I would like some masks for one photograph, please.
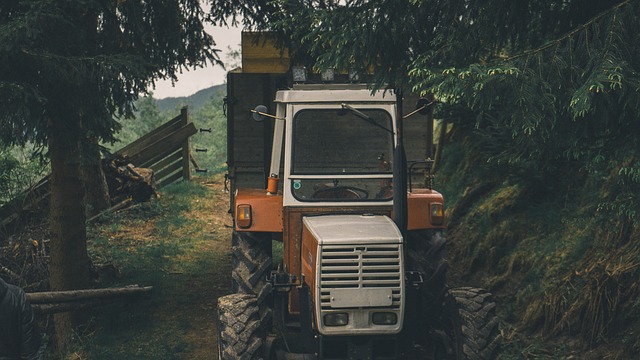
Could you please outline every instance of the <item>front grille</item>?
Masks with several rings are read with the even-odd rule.
[[[321,249],[320,292],[321,309],[326,310],[331,309],[330,298],[331,289],[383,288],[390,289],[392,294],[392,305],[387,309],[399,309],[401,305],[401,287],[402,283],[401,250],[400,244],[378,244],[361,246],[347,245],[324,245]]]

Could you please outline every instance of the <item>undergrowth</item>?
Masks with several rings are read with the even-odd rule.
[[[154,286],[151,295],[127,301],[119,301],[91,312],[91,321],[79,329],[75,337],[76,348],[68,358],[81,359],[180,359],[209,357],[209,355],[194,355],[203,348],[213,356],[213,337],[200,344],[203,327],[210,334],[213,330],[213,310],[218,292],[225,292],[229,269],[229,257],[225,250],[216,252],[215,248],[228,242],[228,234],[223,227],[213,223],[225,221],[214,219],[215,212],[224,214],[211,202],[225,201],[227,195],[222,193],[222,185],[213,189],[202,184],[193,182],[181,182],[162,189],[158,198],[102,218],[95,228],[90,229],[89,251],[95,265],[112,265],[118,272],[99,272],[102,287],[131,285]],[[216,176],[215,181],[221,183],[221,176]]]
[[[500,170],[472,151],[464,140],[446,143],[444,161],[437,176],[436,188],[444,193],[449,223],[449,257],[453,267],[452,275],[454,285],[486,286],[494,293],[503,323],[504,348],[503,359],[535,358],[565,358],[577,352],[598,353],[599,348],[613,358],[634,358],[639,355],[640,304],[637,300],[640,290],[637,280],[640,276],[640,249],[637,222],[629,217],[629,202],[620,205],[621,181],[592,173],[576,174],[576,166],[556,167],[552,172],[529,176],[518,175],[529,173],[517,164],[503,164]],[[561,348],[554,350],[548,344]]]

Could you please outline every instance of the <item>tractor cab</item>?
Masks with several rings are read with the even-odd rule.
[[[284,113],[285,120],[277,119],[273,152],[271,174],[279,175],[278,147],[281,141],[277,137],[284,137],[284,164],[283,181],[284,206],[317,206],[321,204],[326,206],[363,205],[388,205],[392,198],[392,175],[390,160],[393,156],[395,120],[395,102],[392,94],[379,92],[375,97],[365,87],[335,86],[328,89],[306,89],[302,85],[293,89],[276,93],[277,112]]]

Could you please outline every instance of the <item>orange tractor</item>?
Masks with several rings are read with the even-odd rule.
[[[448,265],[444,258],[444,204],[442,195],[432,188],[430,177],[419,187],[413,179],[413,169],[421,166],[429,176],[430,160],[406,161],[403,145],[402,110],[397,96],[390,91],[373,93],[364,86],[349,84],[294,85],[291,89],[275,91],[274,114],[265,106],[248,109],[250,100],[241,97],[243,86],[249,92],[267,88],[265,81],[276,89],[280,80],[276,77],[261,76],[237,81],[238,77],[229,76],[227,107],[229,130],[229,159],[231,187],[231,212],[234,222],[232,241],[232,294],[218,298],[219,359],[490,359],[496,356],[499,339],[495,304],[487,291],[474,288],[448,288],[446,280]],[[431,103],[421,100],[415,113],[428,113]],[[252,165],[244,156],[256,160]]]

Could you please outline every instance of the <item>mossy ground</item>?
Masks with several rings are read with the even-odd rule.
[[[228,194],[224,192],[222,175],[208,179],[204,178],[172,185],[161,190],[158,198],[102,218],[98,224],[90,230],[89,248],[94,264],[111,263],[120,271],[116,276],[103,276],[101,286],[121,286],[135,284],[154,287],[151,294],[131,300],[123,300],[104,307],[94,309],[87,314],[90,320],[75,333],[75,348],[65,359],[213,359],[217,352],[215,318],[216,298],[229,292],[230,278],[230,229],[226,226],[232,222],[228,214]]]

